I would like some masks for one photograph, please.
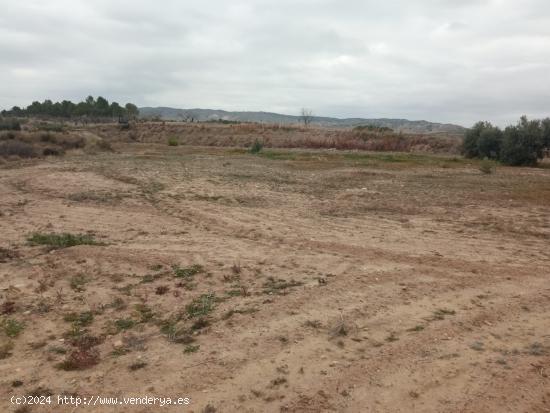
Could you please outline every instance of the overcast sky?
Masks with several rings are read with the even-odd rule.
[[[298,114],[301,107],[309,107],[318,115],[345,117],[389,117],[451,122],[467,126],[482,118],[503,125],[514,122],[522,114],[539,117],[550,116],[550,1],[546,0],[309,0],[156,1],[136,0],[0,0],[0,108],[29,105],[33,100],[80,100],[90,94],[123,103],[130,101],[142,106],[194,107],[233,110],[259,110]]]

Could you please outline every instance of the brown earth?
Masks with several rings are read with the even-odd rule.
[[[112,406],[30,406],[29,412],[89,411],[106,412],[192,411],[204,412],[550,412],[550,168],[498,168],[494,174],[482,175],[476,163],[454,158],[422,155],[299,151],[268,151],[255,156],[238,149],[164,145],[148,143],[118,144],[115,153],[73,153],[63,157],[3,164],[0,170],[0,318],[0,411],[17,411],[10,401],[11,395],[150,396],[191,397],[190,407]],[[27,242],[32,233],[90,234],[101,245],[80,245],[56,249]]]

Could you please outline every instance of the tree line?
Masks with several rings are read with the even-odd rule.
[[[64,100],[60,102],[53,102],[47,98],[43,103],[35,101],[24,109],[16,106],[9,110],[4,110],[0,113],[4,116],[18,116],[22,117],[29,116],[37,116],[62,118],[85,117],[99,118],[102,117],[120,117],[132,118],[138,116],[139,111],[136,105],[132,103],[127,103],[123,106],[116,102],[109,103],[108,100],[100,96],[96,100],[93,96],[89,96],[83,101],[75,103],[68,100]]]
[[[493,159],[512,166],[533,166],[543,159],[550,149],[550,118],[540,120],[536,119],[530,120],[524,115],[516,125],[511,125],[502,130],[488,122],[479,122],[466,132],[463,142],[462,151],[464,156],[468,158]]]

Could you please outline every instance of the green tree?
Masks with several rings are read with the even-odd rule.
[[[479,121],[470,129],[465,134],[462,146],[462,153],[467,158],[474,158],[488,156],[485,154],[481,155],[479,143],[481,135],[484,134],[482,146],[485,152],[490,152],[494,145],[492,141],[498,136],[498,128],[494,127],[490,122]]]
[[[505,164],[514,166],[527,165],[536,165],[539,159],[542,159],[544,155],[544,139],[542,123],[538,120],[528,120],[526,116],[523,116],[516,126],[510,126],[505,129],[503,139],[500,159]]]
[[[137,106],[131,103],[127,103],[125,106],[127,113],[128,117],[134,118],[138,116],[139,115],[139,111],[137,107]]]

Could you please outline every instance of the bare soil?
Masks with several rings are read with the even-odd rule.
[[[550,412],[550,168],[498,168],[494,174],[483,175],[474,161],[428,155],[322,151],[266,151],[254,156],[243,150],[145,143],[117,143],[114,153],[69,153],[64,157],[4,163],[0,170],[0,318],[0,411],[17,411],[8,399],[13,395],[40,394],[191,397],[191,405],[185,408],[130,406],[79,407],[76,411],[119,412],[179,411],[262,412]],[[28,243],[29,236],[36,234],[88,234],[97,244],[58,248]],[[31,406],[30,412],[75,411],[73,406]]]

